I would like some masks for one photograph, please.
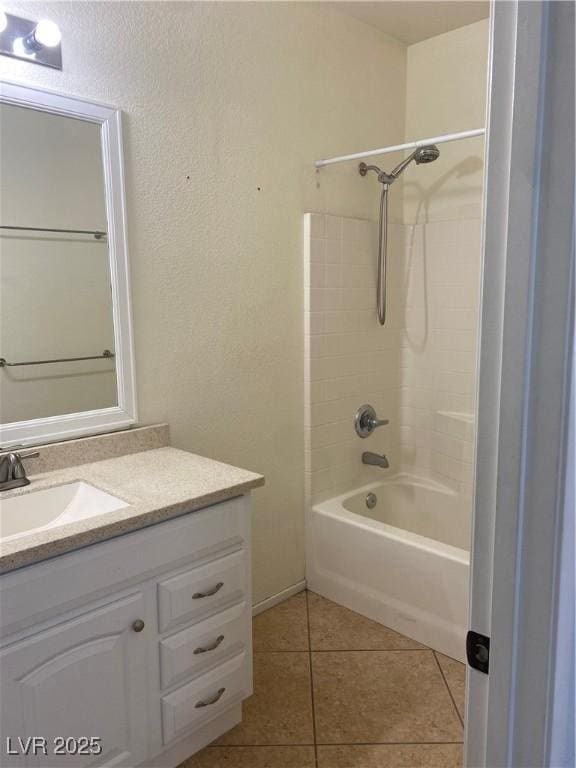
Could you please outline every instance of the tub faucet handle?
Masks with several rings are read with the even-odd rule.
[[[355,430],[359,437],[364,438],[369,436],[377,428],[389,424],[389,419],[379,419],[374,408],[369,404],[365,404],[358,409],[355,416]]]

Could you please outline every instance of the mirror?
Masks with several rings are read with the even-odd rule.
[[[2,446],[42,442],[127,426],[135,420],[132,344],[124,226],[124,207],[119,112],[111,108],[53,94],[3,83],[0,101],[0,426]]]

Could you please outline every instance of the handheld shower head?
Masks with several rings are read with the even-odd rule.
[[[414,160],[418,165],[432,162],[438,158],[440,153],[439,149],[434,145],[430,145],[428,146],[418,147],[415,151],[401,162],[389,175],[393,180],[397,179],[406,168]]]
[[[358,167],[359,174],[364,177],[371,171],[376,173],[380,182],[389,185],[393,183],[413,160],[417,165],[430,163],[436,160],[440,156],[440,151],[436,145],[426,145],[418,148],[400,163],[389,173],[383,171],[377,166],[371,165],[361,162]]]
[[[440,153],[439,148],[435,145],[431,145],[418,148],[414,154],[414,159],[417,164],[425,164],[430,163],[434,161],[439,157]]]
[[[419,147],[399,164],[391,173],[384,172],[377,166],[361,162],[358,167],[359,174],[365,178],[370,170],[377,174],[378,181],[383,185],[381,190],[380,203],[377,290],[377,305],[378,319],[381,325],[384,325],[386,318],[386,268],[388,244],[388,203],[389,187],[401,174],[414,159],[417,165],[431,163],[441,155],[436,145],[428,145]]]

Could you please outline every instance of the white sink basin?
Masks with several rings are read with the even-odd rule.
[[[129,506],[126,502],[87,483],[81,481],[36,491],[32,490],[21,495],[8,498],[0,498],[0,538],[3,542],[29,533],[43,530],[86,519]]]

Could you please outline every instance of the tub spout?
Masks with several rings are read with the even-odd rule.
[[[363,452],[362,457],[362,464],[377,466],[385,469],[389,468],[389,462],[385,454],[378,454],[370,452]]]

